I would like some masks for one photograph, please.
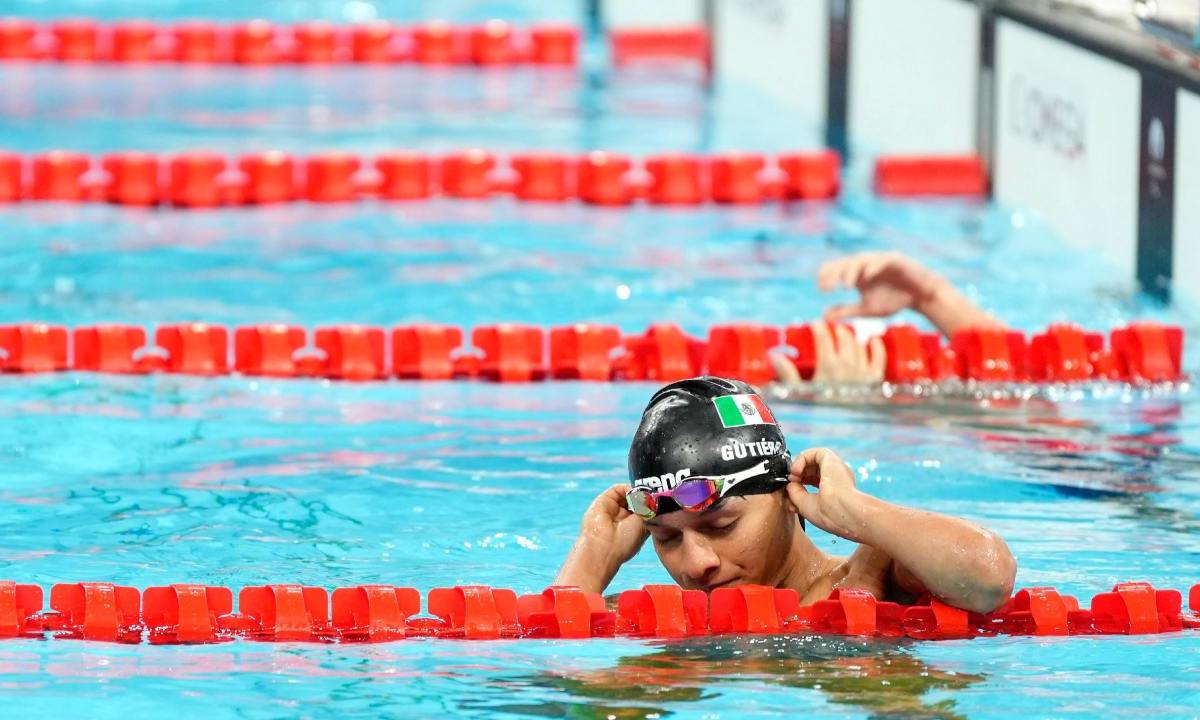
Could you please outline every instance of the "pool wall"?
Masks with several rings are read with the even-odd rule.
[[[995,200],[1043,219],[1073,247],[1101,254],[1135,288],[1163,300],[1173,299],[1193,307],[1200,299],[1200,281],[1191,270],[1200,265],[1200,204],[1186,200],[1200,196],[1200,58],[1156,38],[1070,8],[1051,8],[1030,0],[787,0],[695,0],[690,10],[675,2],[663,6],[657,22],[685,24],[699,6],[709,22],[713,45],[714,86],[720,91],[749,87],[795,115],[797,145],[827,144],[847,154],[852,170],[881,153],[979,153],[988,165]]]

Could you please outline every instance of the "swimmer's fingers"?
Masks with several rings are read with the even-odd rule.
[[[818,447],[804,450],[794,460],[789,470],[789,481],[819,487],[826,482],[854,484],[853,474],[849,466],[833,451],[827,448]]]
[[[854,287],[861,289],[876,280],[879,274],[885,270],[902,261],[903,257],[899,253],[891,252],[872,253],[869,258],[865,258],[855,283]]]
[[[856,376],[863,363],[862,351],[851,329],[847,325],[837,324],[833,330],[838,358],[844,370],[848,370]]]
[[[798,483],[793,483],[788,485],[787,492],[789,500],[794,510],[801,516],[805,518],[813,518],[819,511],[819,501],[816,493],[809,492],[804,486]]]
[[[819,382],[836,379],[838,375],[838,366],[839,360],[830,331],[826,323],[819,321],[809,324],[814,339],[815,359],[815,365],[814,380]]]
[[[829,292],[835,289],[845,260],[840,259],[828,261],[822,264],[818,270],[817,277],[817,282],[819,290],[823,292]]]
[[[883,382],[887,359],[885,346],[881,337],[877,336],[872,338],[868,341],[867,348],[867,372],[866,379],[870,382]]]
[[[594,500],[592,507],[603,512],[610,517],[619,517],[623,513],[630,513],[626,496],[631,486],[623,483],[613,485],[604,491]]]
[[[769,358],[774,370],[775,376],[778,382],[785,384],[792,385],[800,383],[802,379],[794,363],[785,355],[781,353],[770,353]]]

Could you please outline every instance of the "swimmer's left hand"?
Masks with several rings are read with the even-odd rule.
[[[868,497],[857,489],[852,470],[836,453],[826,448],[811,448],[800,453],[791,466],[787,491],[794,510],[809,522],[827,532],[855,542],[862,542],[861,506]],[[806,486],[816,487],[816,492],[807,491]]]

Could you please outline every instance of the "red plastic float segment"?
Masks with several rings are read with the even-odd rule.
[[[18,373],[52,372],[68,369],[67,331],[64,327],[38,323],[0,326],[0,371]]]
[[[77,370],[111,373],[126,373],[133,374],[147,372],[147,368],[138,358],[139,351],[146,347],[147,334],[144,328],[136,326],[120,325],[97,325],[97,326],[75,328],[72,333],[73,359],[72,367]]]
[[[18,584],[12,581],[0,580],[0,638],[8,638],[19,637],[32,630],[34,624],[30,622],[31,618],[42,610],[43,602],[43,593],[41,587],[34,585]]]
[[[469,30],[469,42],[471,59],[475,64],[483,66],[497,66],[511,64],[515,59],[513,43],[513,31],[509,24],[501,20],[490,20]]]
[[[710,189],[712,200],[719,203],[734,204],[756,204],[763,200],[763,186],[761,176],[766,167],[766,161],[763,155],[750,153],[717,155],[709,160]]]
[[[32,176],[31,195],[36,200],[80,201],[85,198],[85,189],[83,185],[83,177],[90,167],[91,160],[83,154],[67,151],[51,151],[33,157],[31,165]]]
[[[177,63],[213,64],[220,61],[221,35],[216,25],[207,21],[196,20],[181,22],[171,28],[170,33],[173,45],[171,56]]]
[[[574,65],[577,60],[577,49],[579,42],[579,31],[571,26],[545,23],[533,26],[530,31],[530,58],[533,63],[541,65]]]
[[[23,158],[15,153],[0,152],[0,204],[21,201],[24,192],[23,183]]]
[[[1112,592],[1097,594],[1091,601],[1091,613],[1096,630],[1102,634],[1151,634],[1181,629],[1179,618],[1182,606],[1181,594],[1175,590],[1156,590],[1148,583],[1131,582],[1117,584]]]
[[[258,587],[247,587],[240,590],[238,602],[240,612],[256,621],[261,630],[255,639],[279,641],[308,641],[316,639],[326,631],[329,621],[329,601],[327,592],[324,588],[295,585],[269,585]]]
[[[392,352],[394,372],[397,377],[416,380],[450,380],[456,376],[455,354],[462,348],[464,336],[460,328],[451,326],[431,325],[398,326],[392,330]]]
[[[544,351],[544,332],[538,327],[508,323],[475,328],[472,333],[472,345],[483,353],[480,362],[480,376],[489,380],[501,382],[521,382],[543,380],[546,375]]]
[[[632,164],[627,156],[600,151],[593,151],[578,160],[576,165],[577,195],[582,202],[599,205],[618,206],[630,204],[633,197],[633,189],[628,177]]]
[[[549,153],[527,153],[513,156],[509,162],[516,175],[514,194],[519,200],[531,201],[563,202],[571,196],[567,173],[568,165],[565,156]]]
[[[55,41],[54,57],[61,62],[92,62],[98,58],[98,39],[99,35],[98,24],[93,20],[78,18],[67,18],[51,24],[50,32]]]
[[[706,365],[710,374],[738,379],[753,384],[761,384],[771,381],[775,376],[768,352],[780,343],[781,335],[779,329],[762,325],[741,324],[712,326],[708,338]]]
[[[145,20],[126,20],[114,24],[110,29],[110,59],[115,62],[126,63],[144,63],[159,60],[162,56],[158,39],[159,31],[157,26]]]
[[[0,19],[0,60],[31,60],[37,56],[34,40],[37,33],[37,26],[32,22],[23,18],[5,17]]]
[[[326,354],[325,376],[337,379],[363,381],[387,378],[385,362],[385,331],[381,328],[353,325],[318,328],[314,335],[314,342],[317,348]]]
[[[225,327],[204,323],[183,324],[160,326],[155,331],[155,344],[166,352],[165,371],[172,373],[211,376],[229,374],[228,331]]]
[[[275,26],[264,20],[252,20],[235,26],[232,31],[232,52],[234,62],[247,65],[268,65],[278,62],[279,58]]]
[[[706,65],[709,60],[709,34],[703,27],[683,27],[679,28],[630,29],[614,30],[609,33],[610,52],[613,64],[619,66],[637,62],[672,60],[694,61]]]
[[[915,327],[907,325],[889,326],[881,337],[886,356],[886,360],[884,377],[886,381],[894,383],[907,383],[932,380],[937,379],[938,375],[926,353],[926,348],[921,334]]]
[[[281,324],[266,324],[255,326],[237,328],[234,335],[234,367],[237,372],[245,375],[277,377],[293,377],[305,375],[308,369],[297,356],[306,345],[306,331],[300,327]]]
[[[291,156],[278,150],[241,156],[238,161],[238,167],[245,176],[245,201],[254,204],[262,204],[287,202],[295,199],[295,165]]]
[[[434,20],[413,28],[411,35],[414,59],[419,63],[433,65],[445,65],[458,63],[469,59],[469,49],[464,47],[462,32],[444,21]]]
[[[419,613],[421,600],[419,592],[415,589],[376,584],[369,584],[355,587],[337,588],[332,592],[332,626],[343,640],[357,640],[369,642],[381,642],[405,638],[408,618]]]
[[[611,380],[614,372],[613,354],[621,345],[621,334],[616,326],[577,324],[570,326],[555,328],[550,331],[550,373],[552,378],[563,379],[601,381]]]
[[[1026,362],[1027,352],[1025,338],[1020,332],[994,328],[973,328],[956,332],[951,340],[951,347],[957,356],[957,372],[960,378],[988,382],[1010,382],[1026,380]]]
[[[448,628],[439,635],[446,637],[461,637],[467,639],[495,639],[503,637],[517,637],[520,633],[517,615],[517,599],[513,590],[492,588],[484,586],[459,586],[452,588],[436,588],[430,591],[427,597],[427,608],[430,613],[442,619]]]
[[[232,612],[233,596],[230,588],[192,584],[174,584],[169,586],[145,588],[142,595],[142,618],[151,643],[202,643],[213,642],[218,639],[218,618]]]
[[[862,590],[838,588],[825,600],[812,604],[812,628],[814,632],[844,635],[882,636],[897,637],[904,634],[902,626],[903,607],[895,603],[877,601],[872,593]]]
[[[154,206],[160,201],[159,184],[160,163],[157,156],[143,152],[124,152],[107,155],[102,160],[102,166],[108,175],[107,200],[115,204],[137,206]]]
[[[968,612],[948,605],[934,598],[928,605],[911,606],[904,609],[901,623],[906,634],[916,639],[955,639],[971,637],[973,630]]]
[[[657,155],[646,159],[645,168],[650,178],[648,190],[648,200],[655,204],[678,205],[696,205],[705,201],[707,191],[704,186],[703,167],[699,157],[690,155]]]
[[[50,608],[62,614],[63,631],[86,640],[137,642],[140,638],[140,594],[136,588],[96,582],[52,585],[50,596]]]
[[[1161,382],[1176,381],[1183,378],[1182,367],[1183,334],[1180,327],[1145,322],[1131,324],[1127,327],[1114,329],[1110,335],[1110,342],[1118,376],[1122,379],[1133,382]]]
[[[326,153],[309,157],[305,162],[305,198],[312,202],[348,202],[356,199],[357,191],[355,176],[362,166],[361,160],[353,155],[342,153]]]
[[[986,176],[980,157],[973,155],[952,156],[903,156],[881,157],[876,160],[874,176],[875,191],[878,195],[897,197],[926,196],[983,196],[987,194],[987,183]]]
[[[293,27],[291,33],[294,46],[294,61],[304,64],[331,64],[341,60],[341,32],[333,25],[324,21],[309,21]]]
[[[387,63],[393,61],[395,57],[393,45],[397,32],[391,23],[384,21],[372,21],[354,26],[351,35],[351,56],[354,61],[360,63]]]
[[[1009,635],[1054,636],[1064,636],[1070,632],[1069,614],[1079,609],[1077,600],[1073,597],[1060,595],[1053,587],[1036,587],[1019,590],[1009,602],[990,616],[996,629]]]
[[[1189,591],[1189,606],[1192,611],[1200,612],[1200,584],[1196,584],[1191,587]]]
[[[617,633],[626,635],[674,638],[706,634],[708,630],[708,596],[701,590],[686,590],[674,585],[646,585],[640,590],[623,591],[618,597]]]
[[[172,157],[168,164],[168,179],[167,200],[172,204],[179,207],[200,208],[216,207],[221,204],[223,194],[218,180],[227,167],[226,159],[219,154],[204,152],[189,152]]]
[[[795,629],[799,608],[799,597],[795,590],[755,585],[746,585],[732,588],[718,588],[712,591],[709,600],[709,628],[713,634],[735,633],[774,634]]]
[[[374,164],[381,178],[378,188],[379,198],[387,200],[404,200],[429,198],[431,194],[431,184],[430,180],[432,161],[427,156],[410,152],[393,152],[377,157]]]
[[[442,158],[440,165],[442,191],[446,196],[458,198],[483,198],[489,196],[492,191],[491,175],[496,166],[495,156],[478,148],[463,152],[453,153]]]
[[[559,638],[570,639],[610,636],[614,633],[615,615],[606,609],[604,598],[599,593],[587,593],[576,587],[551,586],[538,595],[527,595],[517,598],[517,616],[525,637]]]
[[[650,380],[664,383],[696,376],[703,366],[707,347],[705,343],[685,334],[679,326],[671,324],[655,324],[650,326],[643,335],[626,338],[625,343],[627,358],[625,365],[625,378],[632,380]]]
[[[822,152],[785,154],[778,157],[777,162],[779,168],[785,176],[784,197],[791,200],[820,200],[836,198],[840,191],[840,157],[835,151],[827,150]]]
[[[1090,379],[1093,375],[1090,346],[1094,346],[1095,340],[1089,341],[1088,335],[1078,326],[1066,324],[1054,324],[1042,333],[1036,334],[1031,338],[1029,348],[1029,379],[1033,381],[1074,382]],[[1094,338],[1102,341],[1102,337]]]

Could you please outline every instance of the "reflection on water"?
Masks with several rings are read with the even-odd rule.
[[[939,670],[910,655],[902,645],[851,639],[808,636],[702,638],[658,644],[651,654],[619,657],[613,667],[596,670],[559,672],[547,671],[498,679],[496,686],[524,699],[537,696],[536,690],[550,690],[567,698],[533,701],[485,703],[472,699],[459,704],[463,710],[483,709],[526,716],[606,719],[610,718],[663,717],[687,710],[687,704],[717,699],[738,684],[742,693],[756,693],[755,685],[787,692],[816,691],[824,701],[867,711],[874,718],[958,718],[953,699],[929,700],[933,691],[957,691],[983,681],[986,676]],[[785,695],[779,704],[798,708],[802,703],[797,696],[793,702]]]

